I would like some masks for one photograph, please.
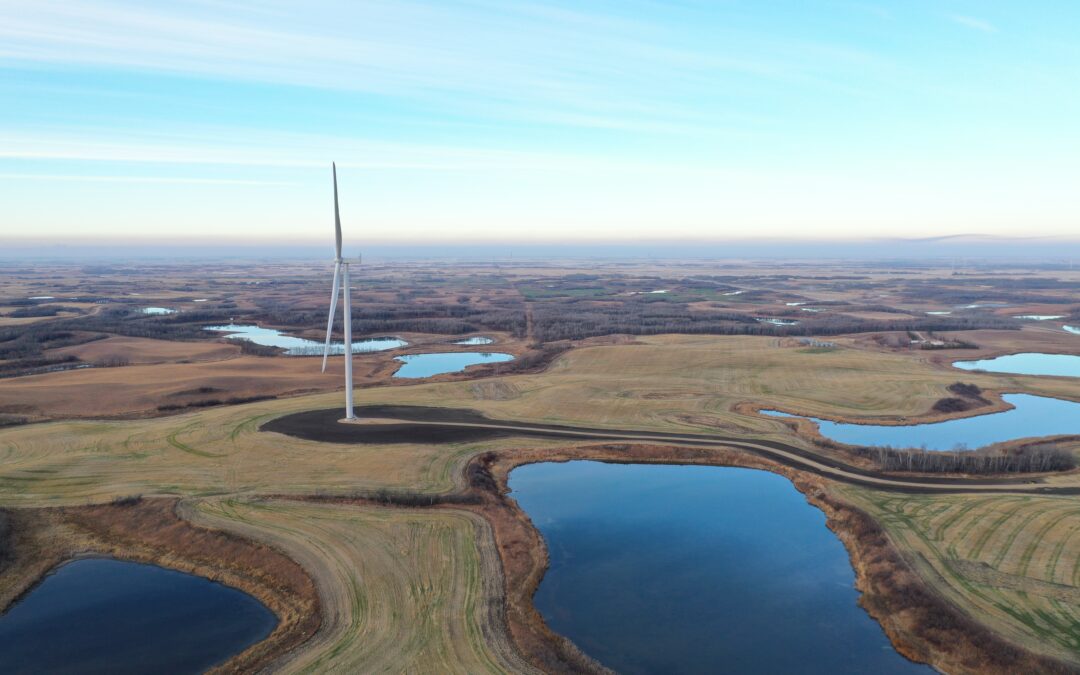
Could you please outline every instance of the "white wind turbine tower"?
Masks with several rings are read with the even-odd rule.
[[[335,258],[333,288],[328,320],[322,367],[322,371],[325,372],[330,349],[332,331],[339,290],[344,288],[343,307],[343,329],[344,335],[346,420],[356,419],[353,408],[353,358],[349,270],[350,261],[342,259],[342,238],[341,223],[338,202],[338,193],[336,173],[336,164],[332,164],[334,189],[335,235],[336,254]],[[359,258],[355,261],[359,264]]]

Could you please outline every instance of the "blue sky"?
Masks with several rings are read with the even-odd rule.
[[[240,0],[171,3],[12,1],[0,4],[0,239],[132,239],[322,240],[330,224],[329,162],[338,161],[347,236],[370,242],[515,241],[887,237],[976,233],[1000,236],[1077,236],[1080,204],[1075,195],[1080,163],[1080,3],[940,0],[870,1],[761,0],[570,2],[459,1],[247,2]]]

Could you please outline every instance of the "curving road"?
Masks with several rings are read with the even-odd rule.
[[[375,444],[464,442],[516,436],[611,441],[655,442],[692,446],[737,448],[793,468],[849,484],[885,490],[927,493],[1019,493],[1066,495],[1080,495],[1080,486],[1050,486],[1038,477],[961,478],[950,476],[897,476],[860,468],[784,442],[731,436],[647,431],[623,431],[596,428],[541,424],[491,419],[473,410],[411,406],[367,406],[355,410],[362,423],[341,423],[341,409],[308,411],[279,417],[264,424],[261,430],[322,442]]]

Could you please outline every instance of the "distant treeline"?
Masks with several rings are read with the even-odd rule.
[[[516,337],[524,337],[526,328],[524,304],[517,297],[509,301],[491,306],[477,306],[455,302],[416,302],[404,305],[385,303],[353,306],[352,314],[354,334],[363,335],[410,332],[454,335],[488,330],[506,332]],[[257,320],[273,325],[302,326],[314,326],[325,325],[325,311],[294,310],[286,308],[266,308],[257,315]]]
[[[993,316],[937,316],[904,320],[869,320],[837,315],[811,316],[803,312],[795,325],[780,326],[758,321],[752,316],[726,311],[709,311],[694,309],[683,303],[645,302],[631,298],[624,301],[603,303],[566,301],[548,301],[534,304],[534,337],[541,341],[575,339],[616,333],[639,334],[679,333],[729,335],[816,336],[864,332],[897,331],[956,331],[980,329],[1018,329],[1018,323],[1010,319]],[[779,316],[793,316],[788,311]]]
[[[253,402],[276,399],[277,395],[256,395],[245,397],[232,397],[225,399],[206,399],[198,400],[182,404],[166,404],[157,406],[157,410],[164,412],[195,408],[215,407],[221,405],[235,405]]]
[[[0,378],[32,374],[75,367],[81,363],[74,357],[49,357],[45,355],[46,350],[78,345],[116,335],[172,340],[196,340],[210,337],[201,327],[208,323],[219,323],[230,318],[227,309],[213,309],[184,312],[176,315],[154,316],[144,314],[134,307],[119,306],[105,309],[97,314],[58,319],[52,321],[0,328],[0,362]],[[92,365],[105,366],[124,365],[120,360],[111,359]]]
[[[861,447],[855,452],[873,460],[881,470],[926,473],[958,473],[977,474],[1032,473],[1072,470],[1078,465],[1072,452],[1047,444],[1041,444],[1002,451],[992,449],[975,451],[931,451],[920,449],[898,449],[883,447]]]

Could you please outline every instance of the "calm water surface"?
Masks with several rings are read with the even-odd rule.
[[[1071,333],[1080,335],[1080,327],[1076,327],[1066,325],[1062,327],[1066,331]]]
[[[148,315],[166,315],[176,313],[178,310],[162,307],[145,307],[140,310],[141,313]]]
[[[80,559],[61,566],[0,618],[0,669],[5,673],[199,673],[267,637],[277,625],[277,618],[256,599],[240,591],[200,577],[154,566],[108,559]]]
[[[395,357],[404,364],[394,373],[393,377],[406,378],[417,378],[428,377],[440,374],[459,372],[472,365],[484,363],[494,363],[510,361],[514,358],[511,354],[501,353],[461,352],[447,352],[445,353],[415,354]]]
[[[467,345],[471,346],[491,344],[495,341],[489,337],[479,336],[475,336],[454,342],[455,345]]]
[[[779,326],[790,326],[797,325],[799,322],[796,320],[790,320],[775,318],[755,318],[759,322],[766,323]]]
[[[623,673],[930,673],[896,654],[880,627],[858,606],[853,571],[841,542],[825,527],[825,519],[785,478],[764,472],[737,468],[645,465],[618,465],[576,461],[527,465],[514,470],[509,479],[512,494],[541,532],[550,550],[550,567],[537,591],[534,602],[551,627],[603,663]]]
[[[952,366],[966,370],[982,370],[990,372],[1017,374],[1080,377],[1080,356],[1063,354],[1027,353],[1017,353],[984,360],[954,362]]]
[[[817,423],[823,436],[842,443],[867,446],[918,447],[940,451],[962,448],[973,449],[994,443],[1029,437],[1080,434],[1080,403],[1025,394],[1005,394],[1002,399],[1016,407],[1007,411],[936,423],[899,426],[848,424],[813,418],[808,418]],[[763,414],[779,417],[795,417],[779,411],[761,410]]]
[[[231,339],[246,339],[260,345],[284,348],[287,355],[302,356],[323,355],[324,343],[284,334],[278,330],[260,327],[256,325],[246,325],[228,324],[230,325],[206,326],[204,330],[230,333],[224,337]],[[398,338],[384,337],[367,339],[353,342],[353,353],[382,351],[407,346],[407,342]],[[344,344],[340,342],[331,342],[330,353],[339,355],[344,353]]]

